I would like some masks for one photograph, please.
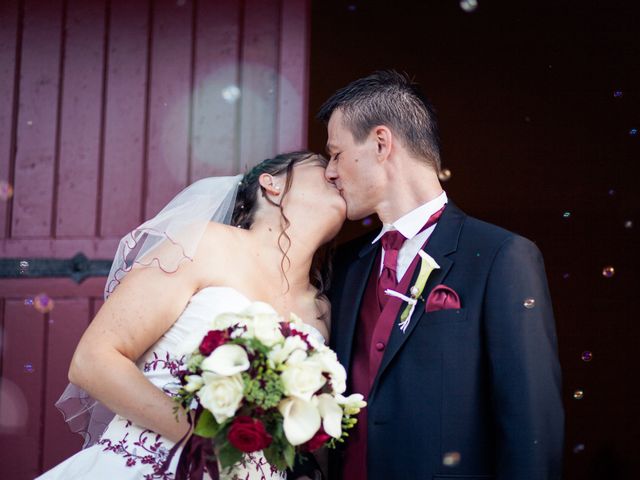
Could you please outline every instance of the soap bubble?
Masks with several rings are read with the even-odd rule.
[[[451,170],[446,168],[444,169],[442,169],[438,174],[438,176],[441,181],[447,181],[451,178],[452,174]]]
[[[470,13],[476,10],[478,6],[478,4],[477,0],[461,0],[460,3],[460,8],[464,11],[468,13]]]
[[[442,462],[444,466],[452,467],[458,465],[461,459],[461,456],[459,452],[453,451],[452,452],[448,452],[444,454]]]
[[[230,103],[234,103],[240,98],[241,92],[239,88],[235,85],[230,85],[222,89],[222,96],[224,100]]]
[[[607,278],[610,278],[614,276],[615,272],[615,270],[613,266],[607,266],[603,268],[602,275]]]

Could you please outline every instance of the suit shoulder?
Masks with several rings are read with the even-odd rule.
[[[493,247],[499,250],[510,247],[539,250],[534,242],[525,237],[501,227],[481,220],[474,217],[467,216],[464,224],[463,234],[467,236],[475,243]]]

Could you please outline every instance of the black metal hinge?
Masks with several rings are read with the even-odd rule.
[[[30,258],[6,258],[0,259],[0,278],[70,278],[78,284],[90,277],[103,276],[108,276],[112,264],[112,260],[89,260],[83,253],[79,253],[70,259]]]

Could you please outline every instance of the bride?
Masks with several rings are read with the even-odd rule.
[[[106,301],[82,336],[69,368],[70,385],[58,404],[71,423],[81,421],[86,441],[83,450],[42,475],[39,479],[173,479],[180,452],[175,455],[167,472],[161,470],[169,450],[189,432],[186,411],[179,412],[177,421],[171,396],[172,372],[181,365],[175,353],[181,340],[200,323],[224,311],[240,311],[253,301],[269,302],[284,318],[293,312],[305,320],[311,333],[326,340],[330,327],[330,308],[325,294],[328,269],[326,246],[337,234],[346,216],[346,205],[338,190],[324,178],[326,159],[310,152],[293,152],[265,160],[243,176],[210,178],[198,181],[179,194],[159,214],[122,239],[105,289]],[[232,470],[231,479],[279,479],[287,476],[268,465],[262,453],[249,454]],[[114,419],[100,424],[101,415],[115,411]]]

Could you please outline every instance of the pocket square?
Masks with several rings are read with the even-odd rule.
[[[461,309],[461,304],[460,299],[457,293],[451,288],[441,284],[436,286],[429,295],[426,302],[425,309],[427,313],[440,310],[455,309]]]

